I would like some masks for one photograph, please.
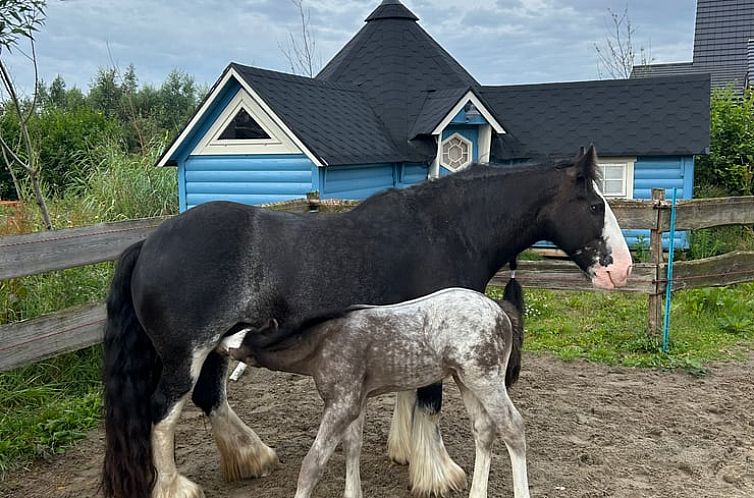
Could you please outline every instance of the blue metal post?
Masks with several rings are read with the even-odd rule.
[[[673,266],[674,262],[674,247],[675,237],[676,215],[677,187],[673,191],[669,232],[668,260],[667,275],[664,317],[663,330],[663,350],[666,354],[669,349],[669,337],[670,315],[672,292]]]

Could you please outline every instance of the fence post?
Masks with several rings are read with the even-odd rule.
[[[653,207],[656,215],[654,225],[650,230],[650,254],[654,277],[653,282],[653,290],[648,299],[648,326],[650,337],[659,337],[661,332],[662,322],[662,294],[663,290],[662,277],[660,270],[663,259],[662,236],[663,231],[662,223],[663,219],[662,212],[664,205],[665,193],[664,189],[653,188],[652,194]]]

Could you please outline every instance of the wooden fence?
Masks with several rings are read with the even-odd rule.
[[[0,238],[0,280],[15,278],[114,260],[129,245],[145,237],[167,218],[151,218]],[[93,304],[65,310],[38,318],[0,327],[0,372],[64,353],[88,347],[101,341],[105,312],[103,304]],[[636,264],[628,286],[620,290],[647,294],[649,301],[649,328],[656,333],[661,325],[661,304],[666,282],[666,270],[661,245],[661,234],[669,227],[670,205],[662,198],[663,190],[653,191],[653,201],[610,201],[622,229],[651,229],[650,246],[651,263]],[[684,261],[674,264],[673,289],[689,289],[754,281],[754,252],[733,252],[721,256],[693,261]],[[676,230],[689,230],[735,224],[754,225],[754,196],[680,201],[676,209]],[[523,261],[519,264],[518,279],[527,287],[568,290],[594,290],[589,282],[573,263],[565,261],[547,260],[535,262]],[[304,201],[276,207],[288,210],[306,211],[308,205]],[[504,283],[508,277],[507,271],[502,271],[493,278],[493,283]]]

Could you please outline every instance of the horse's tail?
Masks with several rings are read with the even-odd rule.
[[[511,387],[519,378],[521,363],[521,355],[524,337],[524,326],[523,319],[525,311],[525,305],[522,287],[515,277],[515,273],[517,266],[515,257],[509,264],[511,271],[511,277],[504,290],[503,301],[503,307],[510,319],[512,324],[512,338],[511,351],[507,366],[505,379],[506,387]]]
[[[131,277],[142,247],[143,242],[139,242],[127,248],[120,257],[107,301],[107,319],[104,336],[103,380],[104,388],[104,412],[106,444],[102,478],[102,490],[106,498],[149,498],[154,484],[155,472],[152,461],[151,434],[152,427],[151,406],[151,396],[158,380],[161,363],[149,337],[138,320],[134,310],[131,289]]]

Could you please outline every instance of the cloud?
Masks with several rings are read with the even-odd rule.
[[[285,71],[289,68],[279,48],[298,27],[297,11],[290,2],[283,0],[185,0],[178,2],[143,0],[70,0],[48,3],[48,21],[37,38],[41,75],[47,82],[60,73],[69,84],[86,88],[98,68],[115,64],[122,68],[133,62],[141,82],[155,84],[161,82],[170,70],[177,68],[195,76],[199,83],[213,83],[230,60]],[[405,4],[418,15],[424,28],[482,82],[499,84],[590,79],[597,77],[593,44],[604,39],[610,27],[608,8],[621,12],[626,0],[406,0]],[[657,61],[690,60],[694,25],[694,0],[662,2],[655,0],[631,0],[631,17],[638,29],[637,38],[645,47],[650,45]],[[311,9],[311,22],[324,62],[332,57],[363,25],[364,18],[379,4],[379,0],[304,0]],[[15,55],[8,58],[22,86],[31,88],[32,72],[21,56]]]

